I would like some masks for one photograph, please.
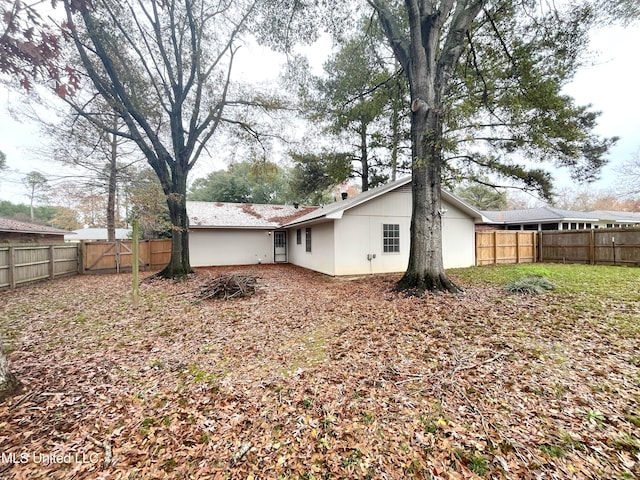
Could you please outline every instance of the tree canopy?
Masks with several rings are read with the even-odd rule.
[[[582,49],[588,44],[587,29],[592,19],[590,6],[570,6],[562,11],[533,2],[465,0],[409,0],[403,1],[367,0],[375,11],[388,41],[409,82],[412,128],[412,174],[413,208],[409,265],[399,286],[403,289],[434,290],[457,290],[443,271],[442,259],[441,183],[448,174],[461,178],[477,176],[479,170],[491,170],[502,176],[516,179],[545,196],[551,196],[550,174],[536,166],[541,160],[570,168],[576,179],[593,179],[605,161],[604,155],[616,139],[601,139],[592,132],[598,115],[585,106],[576,106],[571,98],[562,94],[562,86],[572,77],[580,63]]]
[[[79,73],[89,80],[97,92],[123,121],[128,129],[125,133],[118,131],[93,116],[85,108],[76,110],[86,119],[95,123],[104,131],[127,138],[136,144],[157,176],[165,194],[172,225],[172,260],[160,275],[170,277],[181,276],[190,272],[188,237],[188,220],[186,210],[187,177],[211,138],[225,121],[248,126],[228,115],[230,108],[252,104],[252,99],[231,100],[233,88],[230,77],[239,39],[256,4],[251,1],[224,1],[214,5],[204,0],[177,2],[150,2],[131,0],[115,3],[105,0],[97,0],[87,3],[64,0],[67,34],[75,45],[83,68]]]
[[[215,171],[203,178],[196,179],[193,183],[190,190],[189,199],[197,201],[271,204],[283,204],[293,201],[289,186],[289,175],[288,170],[268,161],[260,160],[231,163],[227,170]]]
[[[387,181],[390,175],[395,178],[401,141],[406,137],[401,130],[398,96],[406,92],[404,77],[397,74],[397,63],[384,58],[385,52],[380,52],[381,36],[372,34],[376,25],[367,20],[355,36],[343,40],[338,51],[324,63],[324,76],[314,78],[309,87],[303,91],[304,103],[309,116],[312,120],[324,123],[324,132],[333,136],[334,153],[349,156],[353,164],[353,176],[360,177],[362,192]]]

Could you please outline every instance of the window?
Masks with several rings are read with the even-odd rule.
[[[302,234],[301,229],[297,229],[296,232],[296,243],[297,245],[301,245],[302,243]]]
[[[305,229],[305,236],[306,252],[310,252],[312,251],[311,247],[312,235],[312,229],[309,227]]]
[[[383,253],[400,253],[400,237],[399,224],[383,224]]]

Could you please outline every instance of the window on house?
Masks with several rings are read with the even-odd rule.
[[[311,247],[312,237],[312,230],[309,226],[305,231],[305,236],[306,252],[310,252],[312,251]]]
[[[296,243],[297,245],[301,245],[302,243],[302,234],[301,229],[297,229],[296,232]]]
[[[400,237],[399,224],[383,224],[383,253],[400,253]]]

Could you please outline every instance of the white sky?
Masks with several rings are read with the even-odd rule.
[[[601,135],[622,137],[610,153],[610,165],[603,170],[601,180],[593,185],[594,190],[616,189],[615,166],[627,160],[640,150],[640,94],[636,83],[640,72],[638,46],[640,42],[640,25],[624,28],[607,28],[596,31],[592,37],[592,48],[599,53],[595,64],[580,71],[573,82],[566,87],[566,92],[575,97],[578,104],[592,104],[594,109],[602,112],[597,131]],[[0,175],[0,200],[9,200],[15,203],[26,202],[25,188],[21,185],[21,178],[30,170],[37,170],[46,174],[60,169],[58,165],[37,158],[32,149],[42,142],[36,125],[16,122],[8,113],[7,106],[19,108],[20,96],[0,85],[0,150],[6,154],[10,170]],[[268,79],[276,76],[282,61],[280,57],[262,48],[257,48],[248,55],[249,49],[243,49],[247,53],[242,63],[238,65],[235,74],[240,78]],[[202,158],[193,178],[205,175],[210,171],[226,167],[222,162]],[[572,186],[566,172],[554,171],[558,187]],[[322,55],[310,58],[313,67],[318,68],[322,65]],[[321,51],[327,51],[329,43],[325,38]]]

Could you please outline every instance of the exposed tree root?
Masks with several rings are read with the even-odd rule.
[[[169,279],[176,281],[185,281],[191,276],[195,274],[195,271],[191,269],[187,272],[183,271],[178,271],[174,269],[171,269],[167,266],[162,270],[154,274],[147,277],[140,282],[142,283],[146,283],[154,281],[160,279],[162,280]]]
[[[422,296],[427,292],[436,293],[440,292],[459,293],[463,292],[463,289],[452,282],[445,273],[437,275],[421,274],[413,272],[406,272],[397,284],[394,290],[410,296]]]

